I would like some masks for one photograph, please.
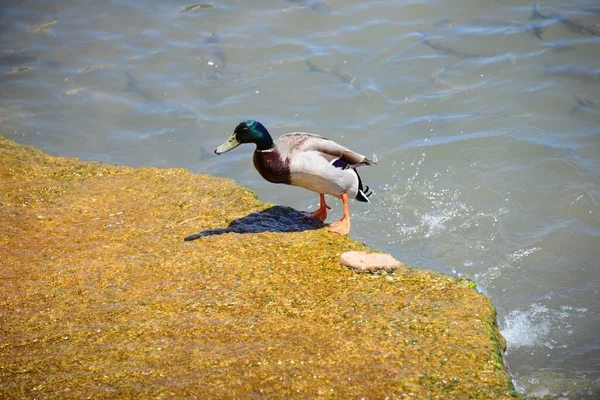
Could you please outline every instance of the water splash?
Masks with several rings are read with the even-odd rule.
[[[474,278],[476,281],[489,287],[493,287],[495,281],[508,271],[512,271],[520,269],[525,258],[541,250],[541,247],[532,247],[530,248],[518,249],[508,255],[505,260],[495,265],[489,266],[485,271],[475,274]]]
[[[576,333],[576,320],[587,317],[588,308],[562,305],[557,308],[553,308],[540,303],[535,303],[524,309],[516,309],[508,313],[505,317],[501,332],[507,343],[507,355],[519,348],[526,348],[532,353],[553,350],[566,349],[571,341],[566,338]],[[551,332],[561,331],[563,336],[559,337]]]
[[[504,208],[480,210],[459,190],[453,187],[447,187],[447,182],[451,177],[452,172],[449,168],[433,171],[428,170],[426,153],[422,152],[413,161],[403,161],[394,166],[398,171],[394,176],[398,182],[391,185],[384,185],[380,192],[380,199],[386,209],[391,211],[391,219],[394,223],[396,234],[390,237],[390,243],[439,243],[453,241],[460,241],[461,245],[478,241],[470,237],[454,237],[456,233],[468,234],[477,230],[476,235],[479,241],[484,234],[484,243],[497,237],[495,226],[498,222],[499,216],[508,212]],[[479,247],[483,250],[484,245]]]
[[[527,310],[523,311],[519,310],[515,310],[508,314],[505,319],[505,328],[500,331],[507,342],[508,351],[514,350],[523,347],[531,347],[542,344],[547,338],[547,336],[550,331],[550,322],[547,317],[550,310],[545,306],[534,304]]]

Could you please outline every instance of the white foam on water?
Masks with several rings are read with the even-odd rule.
[[[544,349],[566,349],[571,340],[565,339],[575,333],[578,319],[585,318],[588,309],[584,307],[575,307],[562,305],[557,310],[535,302],[525,309],[517,309],[510,312],[505,316],[501,332],[507,343],[507,355],[518,348],[529,348],[532,352]],[[558,337],[555,332],[562,332]]]
[[[540,345],[545,342],[550,331],[550,322],[548,318],[549,309],[543,305],[533,304],[526,311],[516,310],[509,313],[505,318],[505,327],[500,331],[507,343],[507,352],[523,347],[530,347]]]

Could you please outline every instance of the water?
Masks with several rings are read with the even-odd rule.
[[[600,37],[569,26],[566,19],[600,24],[596,0],[541,4],[542,14],[564,17],[529,21],[533,3],[522,1],[295,1],[275,0],[192,3],[134,0],[105,3],[88,1],[4,1],[0,13],[0,133],[15,141],[35,145],[50,153],[135,166],[179,167],[234,179],[255,191],[264,202],[315,210],[319,197],[302,189],[268,185],[251,167],[250,145],[218,157],[211,153],[242,119],[253,118],[263,122],[274,136],[297,130],[323,134],[379,161],[380,166],[363,168],[363,180],[377,192],[371,204],[351,203],[352,236],[405,262],[475,280],[498,308],[501,329],[508,342],[507,361],[519,391],[531,398],[600,398],[599,281],[600,223]],[[340,203],[332,199],[330,221],[340,217]]]

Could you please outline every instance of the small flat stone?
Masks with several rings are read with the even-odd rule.
[[[369,253],[362,251],[351,251],[343,253],[340,257],[340,262],[344,265],[351,269],[363,272],[378,272],[385,271],[390,272],[405,267],[405,264],[397,260],[389,254],[385,253]]]

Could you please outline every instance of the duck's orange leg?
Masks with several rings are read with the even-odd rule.
[[[345,193],[340,196],[343,202],[343,217],[338,221],[331,224],[328,231],[338,233],[344,235],[348,234],[350,230],[350,220],[348,204],[348,195]]]
[[[318,218],[323,222],[326,220],[327,216],[327,210],[332,208],[326,204],[324,194],[320,194],[320,208],[313,212],[303,212],[303,215],[307,218]]]

